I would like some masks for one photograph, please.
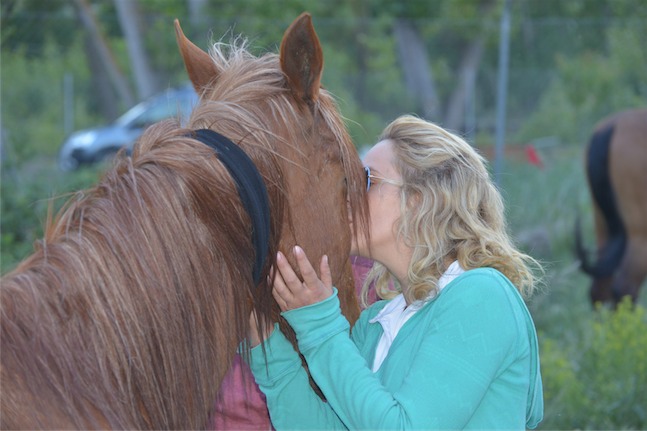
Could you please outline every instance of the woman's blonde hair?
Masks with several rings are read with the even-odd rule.
[[[462,268],[466,270],[482,267],[495,268],[506,276],[526,298],[533,292],[536,281],[532,266],[541,271],[541,265],[534,259],[516,249],[506,231],[503,201],[501,195],[491,180],[484,159],[462,138],[432,123],[410,115],[403,115],[388,125],[378,140],[391,140],[394,155],[394,166],[401,176],[404,184],[401,188],[401,216],[397,223],[397,233],[414,252],[407,273],[409,286],[407,297],[408,302],[423,300],[438,293],[437,281],[453,260],[457,260]],[[362,297],[365,301],[369,285],[374,281],[378,297],[389,299],[398,294],[400,289],[393,287],[391,276],[381,264],[375,263],[364,284]]]

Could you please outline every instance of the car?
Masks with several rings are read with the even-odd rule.
[[[130,109],[111,124],[106,126],[76,131],[65,140],[60,149],[58,159],[59,168],[65,171],[72,171],[82,166],[86,166],[103,162],[112,159],[118,151],[125,147],[127,153],[131,152],[134,144],[147,127],[152,124],[171,117],[178,116],[185,121],[189,118],[191,112],[198,102],[198,96],[191,85],[177,88],[171,88],[136,105]]]

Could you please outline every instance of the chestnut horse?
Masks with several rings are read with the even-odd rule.
[[[328,253],[346,315],[352,323],[359,315],[349,258],[351,236],[349,218],[364,226],[368,220],[362,165],[330,93],[320,86],[323,63],[321,47],[308,14],[303,14],[286,30],[279,53],[253,57],[239,41],[231,45],[215,44],[208,55],[185,38],[176,20],[176,35],[188,74],[201,99],[184,129],[176,119],[151,126],[136,144],[131,157],[119,156],[95,187],[74,196],[46,227],[44,238],[31,256],[3,278],[0,291],[1,317],[0,414],[2,428],[44,428],[195,429],[205,427],[221,382],[248,331],[250,311],[255,307],[264,325],[277,318],[279,308],[273,301],[267,275],[279,248],[288,254],[295,242],[301,244],[314,262]],[[270,217],[265,245],[259,249],[254,240],[263,230],[245,204],[240,187],[224,165],[224,151],[205,146],[197,131],[211,129],[238,145],[253,162],[265,185]],[[254,270],[260,270],[260,285],[253,281]],[[257,265],[259,251],[269,257]]]
[[[597,241],[597,261],[590,263],[581,238],[580,227],[576,226],[576,251],[581,263],[581,269],[593,278],[590,294],[591,302],[609,302],[615,305],[626,295],[634,301],[638,298],[640,287],[647,275],[647,109],[625,111],[606,118],[597,125],[589,143],[586,160],[587,179],[594,206],[594,218]]]

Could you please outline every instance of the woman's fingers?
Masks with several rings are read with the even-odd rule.
[[[285,311],[289,309],[289,307],[288,303],[281,294],[279,290],[276,287],[272,290],[272,294],[275,300],[278,304],[281,310],[281,311]]]
[[[316,288],[320,282],[320,281],[315,271],[302,248],[298,246],[294,246],[294,254],[296,258],[299,269],[303,277],[305,284],[307,288]]]
[[[301,287],[301,281],[296,274],[285,256],[279,251],[277,254],[277,267],[278,271],[276,275],[285,286],[291,290]]]
[[[280,252],[277,253],[276,271],[274,273],[274,287],[272,292],[275,299],[283,312],[315,303],[327,298],[332,292],[332,275],[328,264],[328,260],[325,255],[320,263],[321,279],[318,276],[307,257],[303,249],[295,245],[293,253],[304,281],[302,282],[297,275],[285,256]]]
[[[321,260],[320,267],[321,280],[324,285],[328,288],[332,289],[332,275],[330,269],[327,255],[324,255]]]
[[[279,269],[278,271],[274,271],[272,267],[272,271],[274,278],[273,288],[272,293],[275,299],[280,305],[282,310],[287,303],[289,299],[293,297],[291,290],[288,286],[283,276],[283,272]],[[277,267],[279,267],[283,264],[280,261],[287,262],[284,256],[279,252],[277,256]],[[287,273],[291,271],[293,273],[292,269],[288,263],[288,268],[283,270]]]

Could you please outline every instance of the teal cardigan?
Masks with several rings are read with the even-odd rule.
[[[311,388],[297,352],[277,328],[265,342],[265,353],[260,345],[251,350],[250,365],[260,389],[265,393],[272,422],[276,429],[514,429],[535,428],[543,416],[543,397],[536,332],[530,314],[516,288],[499,271],[482,268],[465,272],[454,280],[406,322],[396,337],[384,362],[376,373],[371,372],[375,349],[382,334],[381,324],[368,322],[386,305],[387,301],[378,302],[363,312],[349,336],[349,322],[341,315],[336,289],[331,297],[321,302],[283,313],[297,333],[299,348],[305,357],[311,374],[325,395],[327,402],[322,401]]]

